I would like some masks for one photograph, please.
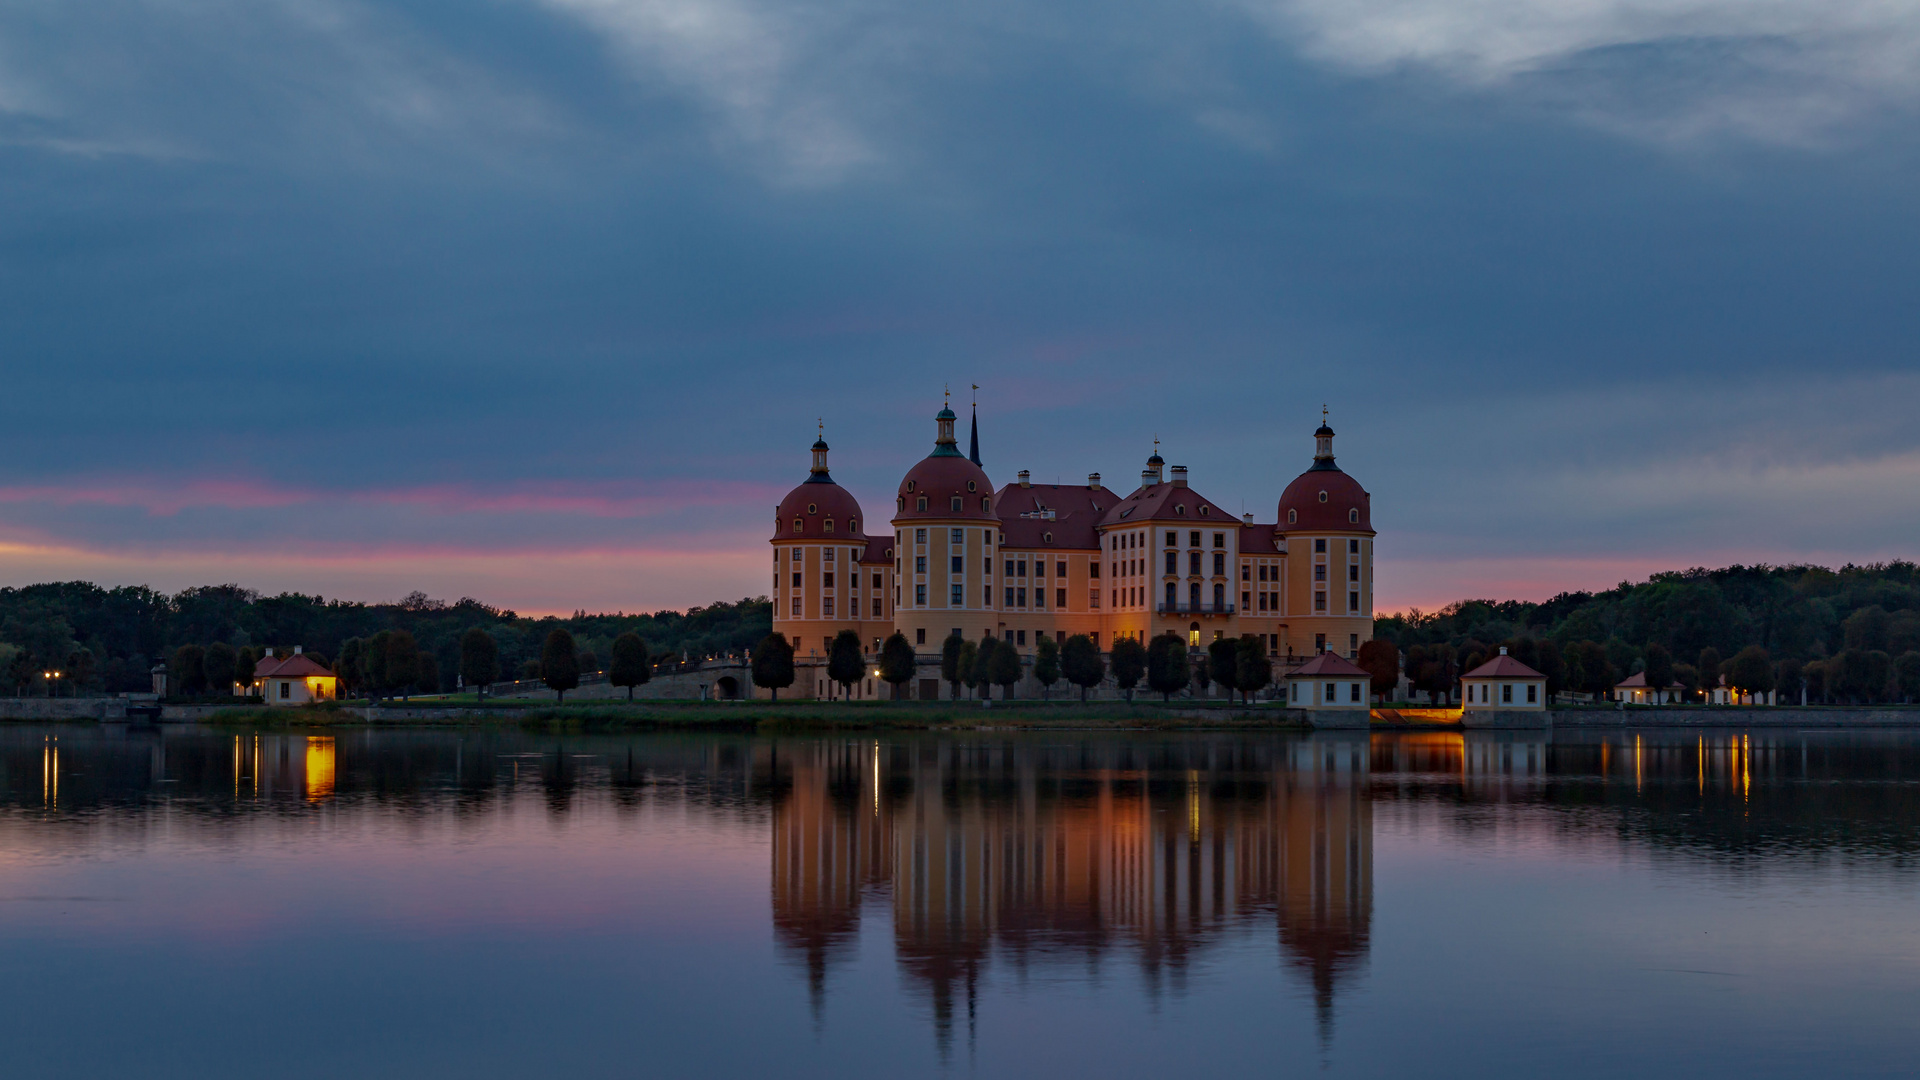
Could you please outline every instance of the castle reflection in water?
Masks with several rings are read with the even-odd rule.
[[[896,743],[869,740],[795,745],[783,771],[791,783],[773,808],[772,903],[778,942],[805,967],[818,1004],[832,966],[847,955],[862,919],[882,907],[890,911],[897,963],[928,997],[942,1042],[949,1037],[957,1003],[968,1002],[990,962],[1017,966],[1069,960],[1093,966],[1116,954],[1137,963],[1151,984],[1181,977],[1191,959],[1224,934],[1271,924],[1281,960],[1298,969],[1316,1001],[1323,1029],[1331,1022],[1335,993],[1365,958],[1372,910],[1372,863],[1368,741],[1345,739],[1032,742],[950,740]]]

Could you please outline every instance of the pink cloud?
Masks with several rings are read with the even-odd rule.
[[[218,478],[171,482],[161,478],[96,478],[61,484],[0,486],[0,503],[137,508],[158,516],[172,516],[190,508],[273,509],[334,503],[422,506],[448,513],[567,513],[599,517],[628,517],[682,507],[775,504],[786,489],[774,484],[727,481],[675,480],[639,485],[632,482],[528,481],[489,487],[453,484],[338,490],[286,485],[246,478]]]

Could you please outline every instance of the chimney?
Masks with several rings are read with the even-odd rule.
[[[1101,490],[1101,474],[1097,472],[1088,474],[1088,487],[1092,490]]]
[[[1504,656],[1508,655],[1508,648],[1502,645],[1499,649],[1499,655]]]
[[[1252,513],[1244,513],[1242,516],[1244,524],[1251,526],[1254,522]]]
[[[303,650],[303,646],[299,645],[295,645],[293,649],[294,655],[298,655],[302,654]]]
[[[1017,474],[1019,485],[1023,488],[1027,488],[1031,486],[1030,481],[1030,470],[1021,469]]]
[[[1187,487],[1187,466],[1176,465],[1171,468],[1172,474],[1172,482],[1177,487]]]

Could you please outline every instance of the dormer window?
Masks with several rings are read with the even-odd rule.
[[[981,510],[984,512],[990,512],[990,499],[983,497],[981,500]]]
[[[797,516],[793,522],[793,531],[797,533],[803,531],[803,520]]]
[[[962,498],[959,496],[953,496],[950,500],[950,507],[951,511],[958,512],[962,510]]]
[[[1184,516],[1185,512],[1185,507],[1183,503],[1175,504],[1175,512],[1177,516]]]
[[[814,515],[818,513],[818,509],[817,504],[810,503],[807,507],[807,515]]]
[[[905,487],[906,492],[913,492],[915,489],[915,481],[911,480],[907,480]]]
[[[1359,511],[1356,507],[1349,510],[1349,523],[1359,523]]]
[[[1202,504],[1199,508],[1199,512],[1201,516],[1209,516],[1209,506]]]
[[[1322,503],[1328,502],[1328,494],[1325,490],[1321,490],[1318,494],[1318,501]]]
[[[968,492],[975,492],[978,490],[976,481],[969,480],[966,486]]]
[[[823,532],[828,533],[832,533],[835,531],[833,519],[827,518],[823,524]]]
[[[1293,524],[1297,523],[1297,512],[1290,508],[1287,513],[1287,520],[1288,524]]]
[[[897,500],[897,511],[904,512],[905,502],[904,497],[899,497]]]
[[[917,499],[917,510],[924,511],[928,509],[928,499],[924,496],[922,496]]]

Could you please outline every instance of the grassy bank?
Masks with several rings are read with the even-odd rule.
[[[996,702],[990,709],[977,702],[890,703],[644,702],[598,702],[510,707],[503,703],[478,711],[470,705],[443,707],[419,702],[391,709],[408,715],[379,718],[382,725],[505,725],[544,730],[648,730],[657,729],[805,731],[812,730],[918,730],[952,728],[1133,728],[1144,729],[1295,728],[1303,726],[1297,713],[1271,706],[1247,708],[1189,702],[1163,705],[1157,702]],[[364,726],[367,722],[364,705],[326,703],[292,708],[245,707],[221,710],[207,719],[211,724],[262,727]]]

